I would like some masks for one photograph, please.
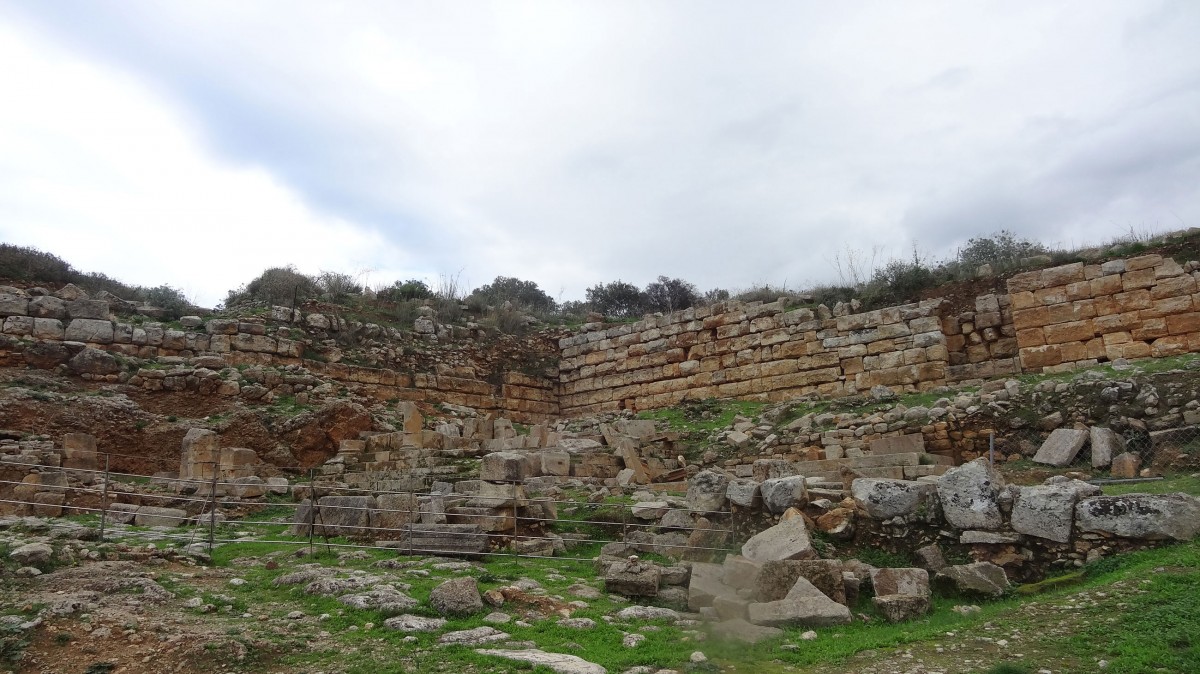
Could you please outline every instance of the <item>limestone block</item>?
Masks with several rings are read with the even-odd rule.
[[[762,562],[789,559],[811,559],[818,556],[812,546],[803,518],[798,517],[783,521],[753,536],[743,545],[742,555],[751,561]]]
[[[935,484],[919,481],[861,478],[853,481],[851,489],[854,500],[874,519],[890,519],[894,517],[911,515],[928,502],[937,489]]]
[[[72,319],[65,332],[65,340],[88,343],[103,344],[109,344],[113,342],[114,332],[112,322],[105,320],[79,319]]]
[[[1099,496],[1083,499],[1077,504],[1075,510],[1076,524],[1080,531],[1102,533],[1120,537],[1155,540],[1170,539],[1188,542],[1200,532],[1200,499],[1181,493],[1169,494],[1132,494],[1121,496]]]
[[[1039,449],[1033,458],[1034,462],[1060,467],[1070,465],[1089,438],[1089,430],[1060,428],[1053,431]]]
[[[945,518],[951,526],[961,529],[995,529],[1002,525],[1003,520],[999,505],[999,494],[1004,485],[1002,477],[989,465],[986,456],[949,470],[937,480],[937,490]]]

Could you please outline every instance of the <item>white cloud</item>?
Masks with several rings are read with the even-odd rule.
[[[72,158],[75,173],[56,165],[54,189],[11,206],[4,196],[0,218],[15,212],[41,213],[49,226],[93,230],[101,223],[162,220],[147,216],[189,195],[189,214],[219,211],[189,230],[231,226],[234,233],[204,238],[214,250],[203,260],[224,260],[236,286],[269,262],[258,255],[233,258],[253,246],[306,268],[388,267],[431,276],[458,271],[476,286],[501,273],[534,280],[554,295],[580,299],[586,286],[618,277],[641,284],[661,273],[687,278],[703,287],[832,280],[830,257],[847,247],[947,254],[967,238],[1005,227],[1049,241],[1096,240],[1138,225],[1200,225],[1197,100],[1200,91],[1200,7],[1189,2],[936,3],[505,2],[499,3],[131,3],[121,12],[90,4],[47,3],[11,12],[10,19],[61,40],[72,53],[25,41],[28,86],[47,109],[74,95],[88,72],[124,93],[89,97],[47,127],[45,110],[21,103],[42,139],[0,168],[28,183],[39,155]],[[137,140],[154,121],[174,131],[134,152],[113,138],[129,119]],[[137,243],[111,255],[92,248],[96,268],[122,275],[114,260],[154,257]],[[151,191],[121,176],[148,165],[164,184]],[[145,269],[173,282],[178,264]]]
[[[337,217],[317,213],[262,166],[235,166],[214,157],[198,142],[170,105],[129,76],[92,64],[4,27],[0,29],[0,61],[10,66],[0,70],[0,89],[8,93],[0,111],[0,232],[4,240],[53,252],[83,270],[100,271],[129,283],[148,285],[172,284],[210,307],[224,297],[225,291],[253,278],[265,267],[293,263],[305,271],[376,269],[371,278],[392,280],[412,268],[412,255],[384,237]]]

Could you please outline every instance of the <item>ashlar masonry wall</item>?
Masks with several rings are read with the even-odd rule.
[[[856,314],[833,315],[828,309],[790,309],[782,303],[723,303],[647,318],[632,324],[605,327],[600,324],[585,325],[585,332],[561,340],[559,403],[564,416],[625,409],[649,409],[673,405],[685,399],[738,398],[777,401],[812,393],[838,397],[880,385],[898,389],[921,390],[946,382],[949,356],[939,314],[942,302],[933,300]]]
[[[1118,359],[1162,357],[1200,351],[1200,296],[1198,292],[1196,262],[1183,266],[1157,254],[1095,264],[1077,263],[1015,275],[1007,282],[1023,371],[1062,371]]]

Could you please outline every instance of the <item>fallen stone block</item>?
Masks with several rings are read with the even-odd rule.
[[[607,670],[602,666],[585,660],[575,655],[547,652],[537,649],[512,650],[494,649],[476,649],[476,653],[530,664],[536,667],[545,667],[559,674],[606,674]]]
[[[1091,462],[1093,468],[1107,468],[1111,463],[1113,457],[1123,452],[1124,444],[1122,437],[1111,429],[1093,426],[1089,428],[1091,452]]]
[[[777,514],[782,513],[791,507],[802,507],[807,501],[807,485],[804,476],[795,475],[787,477],[768,479],[759,484],[759,488],[763,504],[770,513]]]
[[[755,625],[746,620],[740,619],[731,619],[713,624],[710,630],[711,638],[753,644],[766,640],[776,638],[783,635],[783,630],[773,627]]]
[[[945,567],[934,576],[935,585],[951,591],[967,594],[980,594],[994,596],[999,596],[1005,593],[1010,585],[1003,568],[989,562],[978,562],[970,564]]]
[[[615,562],[609,565],[604,577],[606,591],[624,596],[654,597],[659,593],[660,567],[650,562],[625,560]]]
[[[877,595],[871,600],[878,611],[891,623],[899,623],[918,618],[928,613],[930,606],[930,597],[922,596],[903,594],[894,594],[890,595]]]
[[[922,597],[929,597],[930,591],[929,571],[919,568],[874,568],[869,572],[876,596],[895,595],[904,595]]]
[[[134,520],[134,525],[150,527],[154,526],[173,527],[180,526],[186,523],[189,517],[186,511],[179,509],[148,506],[139,506],[135,513]]]
[[[750,623],[776,627],[783,626],[825,626],[847,624],[852,620],[849,608],[830,599],[805,579],[800,578],[788,596],[781,600],[750,604],[747,609]]]
[[[727,510],[726,497],[727,490],[731,477],[726,473],[710,470],[704,470],[690,478],[686,498],[689,509],[694,512],[705,513],[723,512]]]
[[[1019,533],[1064,543],[1070,542],[1076,501],[1081,497],[1092,496],[1100,493],[1100,488],[1078,480],[1028,487],[1020,487],[1015,498],[1010,520],[1013,530]]]
[[[760,602],[767,602],[780,600],[792,593],[800,580],[807,581],[829,599],[842,604],[847,604],[842,574],[843,566],[841,560],[781,560],[765,562],[756,577],[753,597]]]
[[[1033,462],[1059,467],[1070,465],[1089,438],[1089,430],[1059,428],[1052,431],[1033,458]]]
[[[753,536],[743,546],[741,555],[750,560],[758,562],[792,559],[812,559],[818,556],[813,548],[803,518],[797,517],[783,521]]]

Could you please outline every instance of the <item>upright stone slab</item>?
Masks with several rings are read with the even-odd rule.
[[[416,404],[408,401],[403,401],[398,404],[398,412],[403,416],[403,432],[408,433],[419,434],[423,431],[424,418]]]
[[[807,490],[806,481],[803,476],[795,476],[767,479],[760,484],[760,491],[763,503],[770,513],[777,514],[782,513],[791,507],[802,507],[807,501]]]
[[[82,433],[68,433],[63,435],[62,446],[64,451],[63,468],[84,471],[96,471],[99,464],[97,450],[97,442],[94,436]],[[86,477],[90,480],[93,474],[85,473]]]
[[[216,470],[220,455],[219,438],[216,433],[208,429],[192,428],[187,432],[182,442],[181,460],[179,475],[181,480],[200,480],[211,479]]]
[[[960,529],[997,529],[1003,524],[1003,518],[999,505],[999,494],[1004,485],[1002,478],[989,464],[986,456],[949,470],[938,479],[937,490],[945,518],[951,526]]]
[[[1111,429],[1093,426],[1089,429],[1091,452],[1091,461],[1093,468],[1106,468],[1111,464],[1113,457],[1119,454],[1123,451],[1124,444],[1121,436]]]
[[[1070,465],[1089,438],[1089,431],[1078,429],[1059,428],[1054,430],[1049,436],[1032,459],[1034,462],[1059,467]]]

